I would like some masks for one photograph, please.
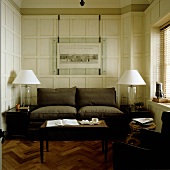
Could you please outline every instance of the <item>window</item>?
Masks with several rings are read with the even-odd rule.
[[[161,27],[160,42],[160,54],[158,58],[157,59],[157,80],[161,82],[162,82],[163,86],[163,90],[164,94],[165,97],[170,98],[170,24],[168,25],[167,25],[162,28]]]

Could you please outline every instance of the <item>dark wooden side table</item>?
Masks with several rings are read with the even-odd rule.
[[[132,119],[133,118],[144,118],[147,117],[145,118],[149,117],[153,117],[150,111],[145,108],[141,108],[137,110],[138,109],[135,109],[128,105],[120,105],[120,110],[127,114],[127,115],[129,119],[129,123]]]
[[[17,110],[15,107],[7,111],[6,110],[6,115],[7,131],[7,138],[10,137],[18,136],[19,137],[27,137],[28,132],[29,118],[29,113],[37,106],[33,105],[35,106],[31,106],[30,105],[29,110]]]

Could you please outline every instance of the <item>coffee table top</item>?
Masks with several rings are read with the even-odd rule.
[[[47,127],[46,124],[47,126],[47,121],[46,121],[39,127],[42,128],[108,128],[108,127],[104,120],[100,120],[99,123],[100,124],[90,125],[86,124],[88,125],[81,124],[77,125],[71,125],[57,126],[53,126]],[[79,120],[78,121],[79,123]]]
[[[104,120],[100,120],[100,123],[95,125],[83,125],[85,124],[75,125],[55,126],[55,123],[53,126],[47,127],[47,121],[46,121],[41,125],[39,129],[40,131],[40,136],[42,139],[43,140],[64,140],[68,141],[73,140],[101,140],[107,138],[107,133],[109,128],[105,122]]]

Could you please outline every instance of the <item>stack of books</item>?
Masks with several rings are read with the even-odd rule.
[[[152,124],[153,122],[153,118],[133,118],[132,120],[136,123],[137,123],[144,126],[148,126]]]

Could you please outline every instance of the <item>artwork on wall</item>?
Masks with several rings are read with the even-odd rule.
[[[57,46],[57,67],[58,69],[69,68],[96,68],[100,69],[101,65],[101,44],[99,43],[58,43]]]

